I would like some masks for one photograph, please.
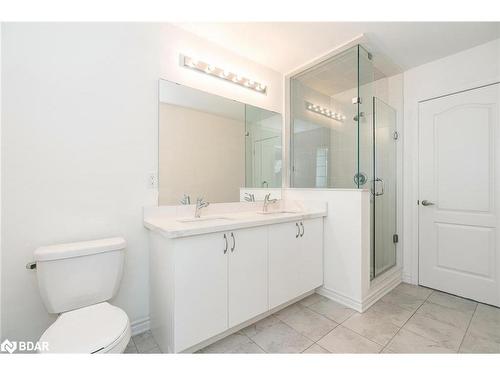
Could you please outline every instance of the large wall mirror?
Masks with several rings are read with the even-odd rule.
[[[280,114],[201,91],[165,80],[160,80],[159,85],[159,205],[177,205],[188,196],[193,204],[197,197],[202,197],[211,202],[234,202],[240,200],[240,188],[281,188],[282,158],[282,118]]]

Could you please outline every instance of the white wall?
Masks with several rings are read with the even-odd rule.
[[[402,239],[404,251],[404,272],[403,277],[406,282],[418,283],[418,207],[416,203],[419,198],[418,193],[418,102],[427,99],[500,81],[500,39],[499,39],[409,70],[404,73],[404,100],[405,106],[404,121],[404,230]]]
[[[39,296],[35,272],[26,270],[24,265],[31,260],[34,249],[42,245],[116,235],[123,235],[128,243],[125,270],[120,292],[113,302],[125,309],[132,321],[139,322],[148,317],[148,251],[146,233],[142,223],[142,206],[155,203],[156,192],[147,188],[146,178],[149,172],[157,169],[158,78],[163,78],[281,113],[282,95],[282,75],[240,57],[170,25],[152,24],[4,24],[2,31],[2,216],[3,253],[2,258],[2,337],[28,340],[37,339],[54,318],[46,313]],[[183,68],[179,67],[179,53],[190,54],[264,82],[269,86],[268,96]]]

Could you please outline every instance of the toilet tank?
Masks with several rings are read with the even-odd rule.
[[[60,313],[95,304],[109,300],[115,295],[119,287],[124,263],[124,250],[127,244],[122,237],[111,238],[41,247],[35,250],[34,257],[36,262],[37,278],[41,296],[46,309],[51,313]]]

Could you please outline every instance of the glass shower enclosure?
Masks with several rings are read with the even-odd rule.
[[[377,96],[379,89],[376,83],[386,77],[373,64],[372,55],[359,44],[292,77],[290,83],[291,168],[290,173],[290,186],[298,188],[351,189],[366,189],[370,191],[371,239],[371,278],[374,278],[396,265],[396,138],[396,111]]]

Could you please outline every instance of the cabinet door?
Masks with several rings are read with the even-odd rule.
[[[316,218],[318,219],[305,220],[301,222],[301,230],[299,256],[299,262],[300,266],[299,275],[299,294],[303,294],[316,288],[323,284],[323,218]]]
[[[239,230],[233,232],[229,232],[229,269],[228,276],[229,280],[228,285],[229,290],[228,299],[229,327],[235,326],[268,310],[268,256],[267,251],[268,227],[259,227]]]
[[[272,225],[269,228],[269,300],[271,309],[294,298],[298,295],[299,283],[298,279],[299,275],[299,264],[300,240],[297,236],[298,232],[297,222]]]
[[[175,351],[179,352],[228,329],[227,302],[227,287],[228,253],[224,254],[225,244],[223,232],[184,238],[176,240],[175,255],[175,315],[174,319]]]

